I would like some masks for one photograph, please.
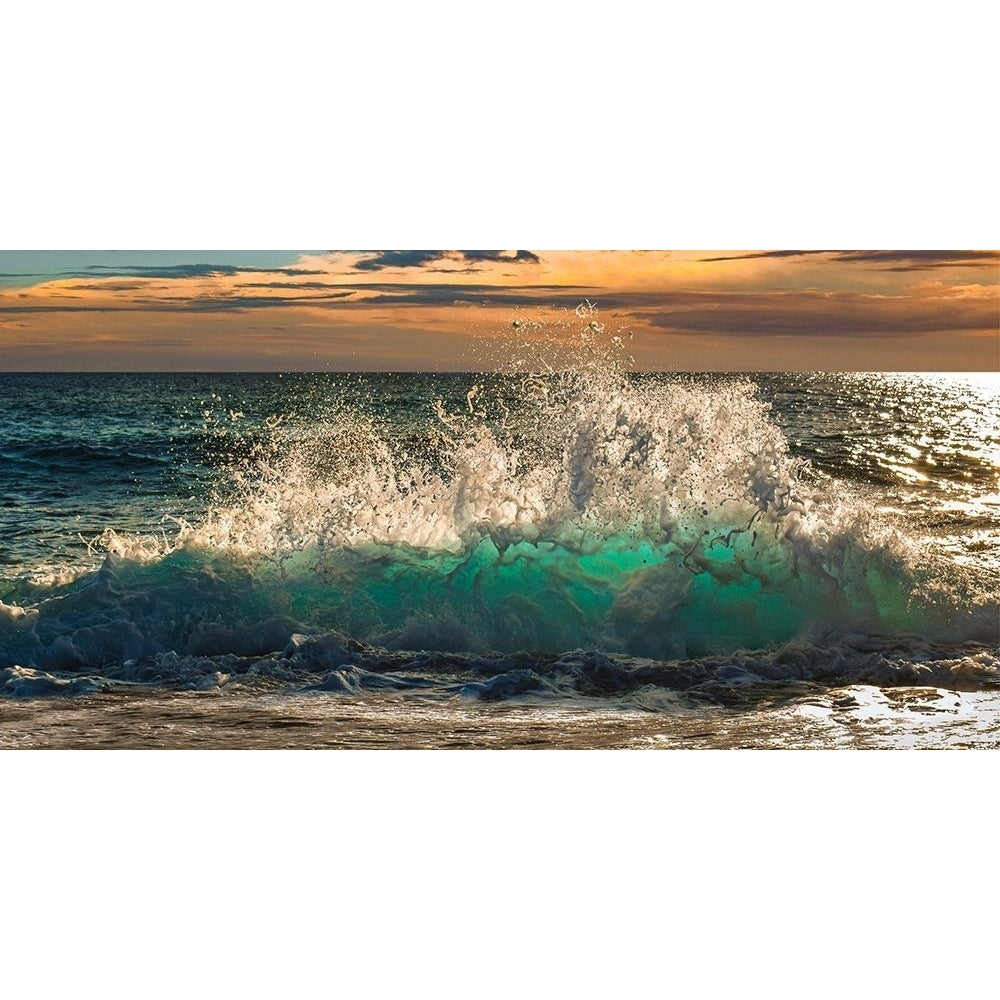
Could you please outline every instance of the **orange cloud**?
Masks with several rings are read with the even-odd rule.
[[[635,332],[632,350],[640,367],[861,367],[997,368],[999,276],[990,261],[974,270],[970,260],[958,271],[935,267],[934,278],[913,282],[913,272],[887,269],[885,256],[730,254],[707,251],[388,251],[332,253],[300,257],[292,267],[266,269],[200,265],[122,269],[124,273],[50,280],[29,287],[0,289],[0,368],[230,369],[279,368],[452,368],[501,363],[513,319],[531,320],[520,328],[520,342],[577,324],[571,310],[584,299],[596,302],[609,332]]]

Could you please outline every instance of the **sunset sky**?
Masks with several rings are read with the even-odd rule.
[[[91,251],[0,252],[0,371],[369,370],[463,370],[502,365],[515,328],[522,344],[579,326],[572,311],[585,300],[593,304],[608,334],[633,334],[628,343],[637,368],[655,370],[1000,370],[1000,253],[993,251],[543,251]]]

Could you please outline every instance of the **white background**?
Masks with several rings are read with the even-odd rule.
[[[203,2],[150,7],[121,3],[7,5],[0,63],[0,243],[5,249],[390,247],[667,248],[996,248],[998,241],[995,19],[981,3],[917,4],[491,4],[265,5]],[[5,848],[0,909],[4,994],[14,997],[637,997],[995,996],[996,755],[875,753],[130,753],[4,754],[0,808]]]

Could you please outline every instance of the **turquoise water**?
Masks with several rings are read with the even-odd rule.
[[[894,374],[638,375],[612,366],[542,374],[394,375],[0,375],[0,692],[19,698],[86,697],[119,690],[280,691],[289,698],[316,689],[345,696],[403,691],[441,699],[635,702],[648,711],[674,710],[649,692],[681,693],[716,705],[782,684],[927,684],[954,690],[991,690],[997,681],[1000,502],[1000,384],[996,378]]]

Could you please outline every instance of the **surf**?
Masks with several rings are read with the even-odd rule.
[[[106,531],[89,546],[103,562],[98,572],[22,583],[0,607],[0,667],[47,672],[91,670],[125,679],[233,676],[264,662],[257,675],[350,664],[377,676],[407,651],[460,655],[470,671],[513,654],[530,654],[545,677],[573,650],[590,650],[629,673],[637,661],[715,663],[757,662],[764,679],[784,675],[772,665],[780,649],[824,650],[845,677],[857,675],[858,651],[867,642],[904,679],[915,663],[975,661],[958,673],[991,676],[972,645],[996,642],[996,601],[976,575],[944,559],[856,488],[816,471],[794,454],[750,378],[635,378],[623,337],[605,330],[588,304],[555,331],[535,331],[519,320],[505,341],[506,373],[470,376],[459,393],[427,399],[417,417],[374,405],[363,385],[307,400],[308,418],[270,417],[249,431],[230,413],[210,424],[215,454],[226,455],[228,478],[196,522],[174,519],[159,535]],[[301,660],[319,636],[357,644],[346,661]],[[807,653],[807,675],[827,676],[820,653]]]

